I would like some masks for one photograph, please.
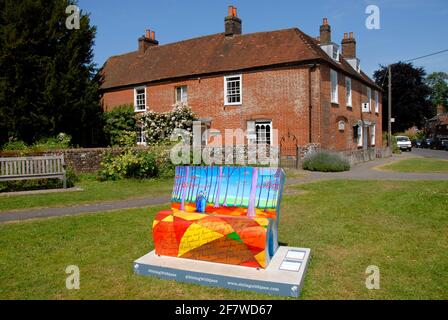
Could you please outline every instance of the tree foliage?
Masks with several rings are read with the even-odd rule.
[[[135,114],[133,106],[129,105],[123,105],[115,108],[110,111],[104,113],[104,132],[106,137],[106,141],[109,146],[128,146],[135,145],[136,137],[136,123]]]
[[[435,106],[441,105],[445,107],[445,110],[447,110],[448,104],[448,74],[444,72],[434,72],[427,76],[426,80],[429,87],[431,88],[432,92],[430,97],[433,104]]]
[[[405,131],[407,129],[414,126],[421,128],[424,124],[426,118],[433,116],[434,112],[430,99],[431,89],[426,83],[425,79],[426,73],[424,69],[419,67],[415,67],[410,63],[400,62],[392,65],[392,118],[396,118],[392,126],[393,133]],[[388,66],[380,66],[380,69],[374,72],[374,78],[377,84],[381,86],[384,90],[383,97],[383,128],[387,128],[388,112],[388,77],[387,79],[388,70]]]
[[[12,139],[22,140],[29,144],[41,138],[55,136],[60,132],[64,132],[72,136],[74,144],[86,146],[92,145],[100,134],[101,122],[101,110],[98,91],[100,80],[94,77],[96,72],[92,52],[96,28],[90,25],[90,17],[81,11],[80,16],[80,28],[71,30],[66,28],[66,9],[68,5],[75,4],[73,0],[0,0],[0,144]]]

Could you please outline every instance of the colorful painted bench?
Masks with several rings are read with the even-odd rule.
[[[285,179],[284,171],[279,168],[233,167],[193,167],[185,166],[176,168],[175,180],[172,197],[171,209],[162,211],[157,214],[153,223],[153,235],[156,254],[162,256],[171,256],[258,268],[266,268],[278,247],[278,230],[280,211],[280,205]]]

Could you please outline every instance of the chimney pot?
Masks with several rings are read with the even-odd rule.
[[[322,44],[327,44],[331,43],[331,27],[328,23],[328,19],[327,18],[323,18],[323,23],[320,27],[320,39]]]
[[[228,15],[225,19],[225,35],[227,36],[240,35],[242,32],[242,23],[241,19],[237,17],[237,8],[233,6],[229,6],[228,9]]]
[[[353,32],[350,32],[348,37],[347,38],[347,33],[344,34],[344,37],[341,43],[342,47],[342,54],[343,54],[345,58],[350,59],[356,58],[356,40],[354,39]]]
[[[140,53],[144,53],[149,47],[158,45],[158,41],[156,40],[155,39],[155,32],[148,29],[145,31],[145,35],[139,38],[138,41],[138,48]]]
[[[348,39],[348,33],[344,33],[344,39]]]

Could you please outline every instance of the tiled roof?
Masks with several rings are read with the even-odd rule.
[[[376,88],[376,84],[363,73],[357,73],[343,58],[339,63],[332,60],[319,46],[317,41],[296,28],[282,30],[236,35],[228,37],[221,33],[148,48],[144,54],[137,51],[109,58],[103,67],[102,72],[103,80],[102,89],[108,89],[176,78],[227,72],[255,68],[293,63],[325,61],[340,70]]]

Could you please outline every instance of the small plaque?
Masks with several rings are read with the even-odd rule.
[[[299,260],[304,260],[305,256],[305,252],[304,251],[290,250],[287,252],[286,259]]]
[[[297,261],[291,261],[285,260],[285,262],[284,260],[280,266],[280,270],[284,270],[298,272],[300,269],[302,263]]]

